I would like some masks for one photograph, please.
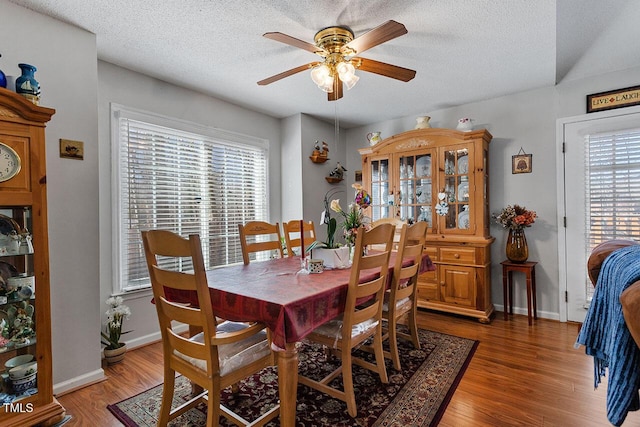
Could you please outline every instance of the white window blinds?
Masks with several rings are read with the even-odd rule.
[[[640,235],[640,128],[609,134],[589,135],[586,139],[587,146],[586,152],[586,214],[587,246],[585,255],[587,258],[595,246],[610,239],[638,239]],[[588,282],[587,287],[589,297],[592,292],[592,286]]]
[[[119,293],[150,286],[140,232],[149,229],[167,229],[184,236],[195,233],[200,234],[203,246],[203,254],[208,267],[237,263],[242,261],[237,224],[252,220],[267,220],[267,147],[265,141],[192,125],[194,132],[187,131],[189,124],[149,115],[145,120],[144,113],[134,112],[116,106],[112,108],[118,142],[114,160],[118,167],[117,176],[118,230],[117,234]]]
[[[640,128],[622,133],[589,136],[587,154],[588,160],[587,175],[587,227],[591,249],[603,241],[619,238],[628,239],[639,238],[640,232]]]

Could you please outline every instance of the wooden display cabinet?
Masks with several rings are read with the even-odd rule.
[[[413,130],[389,137],[375,145],[358,150],[362,157],[363,184],[373,199],[368,214],[372,220],[388,217],[399,218],[407,222],[426,221],[428,225],[426,253],[430,256],[437,268],[420,276],[418,288],[418,307],[474,317],[485,323],[489,322],[494,309],[491,299],[490,268],[491,264],[490,247],[494,240],[490,233],[488,148],[492,137],[487,130],[463,132],[455,130],[430,128]]]
[[[0,323],[5,327],[0,332],[0,370],[2,374],[0,412],[0,426],[47,426],[63,420],[65,412],[53,395],[51,323],[47,217],[46,173],[45,160],[45,126],[55,112],[53,109],[37,106],[14,92],[0,88],[0,215],[0,257],[2,277],[0,284]],[[36,383],[9,379],[5,367],[5,362],[14,356],[30,354],[37,364]],[[29,389],[23,391],[20,382],[29,385]]]

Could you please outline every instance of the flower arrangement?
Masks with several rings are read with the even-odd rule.
[[[492,216],[496,221],[499,224],[504,228],[515,230],[523,229],[525,227],[529,227],[534,223],[537,216],[536,211],[528,210],[523,206],[516,205],[511,206],[510,204],[499,213]]]
[[[123,304],[123,299],[119,296],[107,298],[106,303],[110,308],[106,311],[107,320],[106,323],[105,332],[101,332],[102,342],[106,349],[113,350],[124,346],[124,343],[120,342],[121,335],[132,331],[122,332],[123,322],[128,319],[131,313],[130,308]]]
[[[363,210],[370,206],[371,200],[369,195],[360,184],[353,184],[352,186],[356,191],[353,203],[350,204],[347,211],[344,211],[340,205],[339,199],[333,199],[329,205],[328,199],[331,194],[330,190],[325,196],[325,210],[323,214],[324,222],[328,226],[327,233],[327,241],[324,243],[326,248],[335,248],[339,246],[335,242],[335,233],[337,226],[336,218],[331,218],[331,211],[338,213],[343,217],[343,223],[341,224],[346,242],[350,245],[354,244],[358,229],[360,226],[368,224],[368,220]]]

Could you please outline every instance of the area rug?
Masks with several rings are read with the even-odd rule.
[[[328,426],[334,427],[415,426],[436,426],[445,410],[478,345],[476,341],[420,329],[421,350],[414,349],[411,343],[399,340],[402,371],[396,371],[390,361],[386,361],[389,383],[384,385],[376,374],[354,365],[353,374],[358,413],[356,418],[349,417],[345,403],[302,385],[298,386],[297,401],[297,427]],[[246,419],[252,420],[278,403],[277,374],[276,368],[268,368],[240,383],[240,391],[233,393],[228,389],[223,391],[222,401]],[[162,384],[144,392],[107,407],[126,427],[155,427],[161,400]],[[322,347],[308,343],[302,343],[299,353],[299,372],[314,378],[321,377],[339,364],[332,356],[327,357]],[[206,406],[200,405],[172,421],[169,426],[179,427],[204,426],[206,419]],[[184,402],[191,390],[188,380],[180,376],[176,379],[176,391],[174,397],[174,407]],[[266,425],[270,427],[280,426],[277,418]],[[233,426],[226,419],[221,418],[221,426]],[[337,377],[332,384],[342,386],[341,377]],[[362,352],[361,356],[373,360],[373,355]]]

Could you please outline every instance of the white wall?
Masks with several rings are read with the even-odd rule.
[[[2,0],[0,4],[0,40],[2,40],[0,67],[7,75],[19,76],[18,63],[29,63],[37,67],[36,78],[41,84],[42,92],[41,105],[57,109],[46,129],[46,147],[52,318],[51,323],[53,343],[53,379],[56,391],[61,391],[102,377],[99,336],[100,324],[98,235],[98,172],[97,56],[95,35]],[[59,138],[84,141],[84,161],[59,158]]]
[[[282,175],[282,217],[279,221],[282,223],[290,220],[302,218],[303,212],[303,182],[299,179],[292,179],[292,177],[298,177],[303,176],[302,170],[301,131],[301,114],[297,114],[281,120],[281,137],[282,141],[281,160],[282,167],[284,168]],[[273,218],[271,222],[277,222]]]
[[[320,223],[321,213],[324,209],[324,196],[328,191],[335,190],[336,194],[334,198],[340,198],[341,206],[345,207],[351,195],[350,187],[353,182],[353,171],[347,171],[342,182],[334,184],[328,183],[325,179],[336,166],[338,161],[345,165],[346,144],[343,130],[339,134],[340,143],[336,143],[334,125],[305,114],[296,114],[282,120],[283,147],[282,154],[283,175],[282,184],[282,222],[303,218],[307,221],[314,221],[318,241],[326,241],[326,226]],[[316,140],[320,142],[326,142],[329,146],[329,160],[324,163],[314,164],[309,158],[313,152]],[[340,234],[336,233],[336,238],[340,239]]]
[[[343,209],[352,200],[353,194],[350,187],[353,182],[353,171],[349,170],[344,173],[344,181],[333,184],[327,182],[325,178],[329,175],[339,162],[346,167],[346,162],[345,158],[346,148],[344,137],[344,132],[340,131],[338,137],[340,141],[336,142],[335,125],[317,119],[311,116],[302,114],[302,146],[303,176],[304,188],[302,197],[304,201],[304,220],[313,220],[316,225],[316,232],[319,241],[325,241],[327,236],[326,225],[320,224],[321,214],[324,209],[324,195],[330,191],[336,195],[332,198],[339,198]],[[327,143],[329,148],[328,159],[325,163],[315,164],[310,159],[316,140]],[[338,230],[335,236],[337,241],[341,241],[341,235]],[[337,218],[338,226],[341,221]]]
[[[100,161],[100,301],[104,301],[112,293],[113,277],[112,269],[114,252],[112,245],[112,229],[110,111],[110,104],[115,103],[162,115],[269,140],[269,183],[270,217],[274,222],[280,220],[281,214],[281,142],[280,121],[257,112],[253,112],[223,101],[163,82],[99,60],[98,65],[99,82],[98,94]],[[126,296],[126,304],[130,306],[132,314],[125,327],[134,331],[124,337],[129,346],[134,347],[160,338],[158,330],[157,317],[154,306],[150,302],[152,293],[148,290]]]

